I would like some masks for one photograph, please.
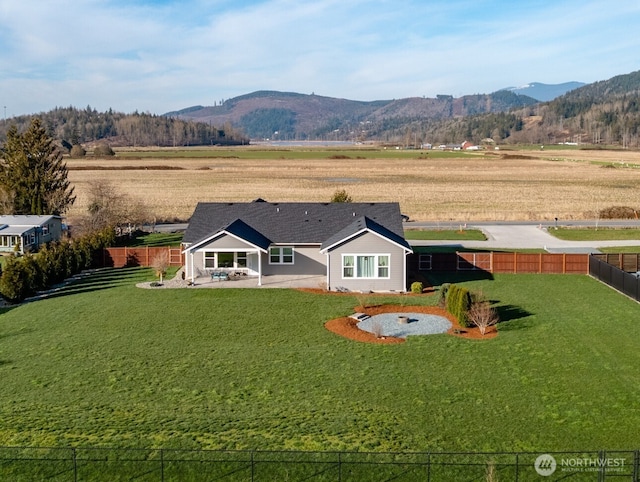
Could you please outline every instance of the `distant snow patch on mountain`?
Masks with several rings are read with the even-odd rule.
[[[571,90],[581,87],[586,84],[579,82],[573,81],[559,84],[546,84],[538,82],[532,82],[519,87],[508,87],[500,90],[508,90],[520,95],[525,95],[542,102],[550,101],[562,95]]]

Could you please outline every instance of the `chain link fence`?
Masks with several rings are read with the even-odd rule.
[[[640,450],[628,451],[553,452],[544,453],[522,452],[472,453],[395,453],[256,451],[80,448],[0,447],[0,480],[15,481],[162,481],[335,481],[339,482],[416,481],[439,482],[464,481],[623,481],[640,482]]]

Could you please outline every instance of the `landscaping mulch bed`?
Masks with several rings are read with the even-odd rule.
[[[419,313],[430,314],[445,317],[452,323],[452,327],[447,333],[451,335],[469,339],[489,339],[494,338],[498,334],[495,326],[489,327],[483,337],[477,327],[469,328],[464,328],[459,325],[456,318],[441,308],[433,306],[411,306],[389,305],[378,305],[365,307],[359,306],[354,308],[354,312],[364,313],[370,316],[386,313]],[[327,321],[325,326],[328,330],[343,337],[360,342],[382,344],[396,344],[406,342],[403,338],[385,337],[377,338],[371,333],[361,330],[357,326],[358,320],[348,317],[343,317]]]

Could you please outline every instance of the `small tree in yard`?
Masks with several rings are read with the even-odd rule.
[[[336,190],[333,195],[331,199],[332,204],[333,203],[351,203],[352,199],[350,195],[348,194],[346,190],[342,189],[343,190]]]
[[[479,300],[472,304],[467,314],[467,318],[473,325],[477,326],[482,336],[484,336],[488,327],[495,325],[499,322],[499,317],[497,312],[491,305],[489,301],[483,300]]]
[[[167,270],[170,265],[170,259],[168,251],[162,251],[153,258],[150,266],[154,269],[156,276],[158,276],[160,280],[160,285],[163,281],[163,277],[166,273]]]

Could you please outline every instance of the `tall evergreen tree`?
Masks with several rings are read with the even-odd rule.
[[[9,205],[10,214],[24,214],[43,215],[52,214],[63,215],[75,201],[74,189],[68,180],[68,172],[60,151],[56,145],[54,139],[48,135],[40,120],[35,117],[24,134],[20,134],[14,125],[7,132],[7,139],[2,150],[2,160],[0,164],[0,186],[11,201]]]

